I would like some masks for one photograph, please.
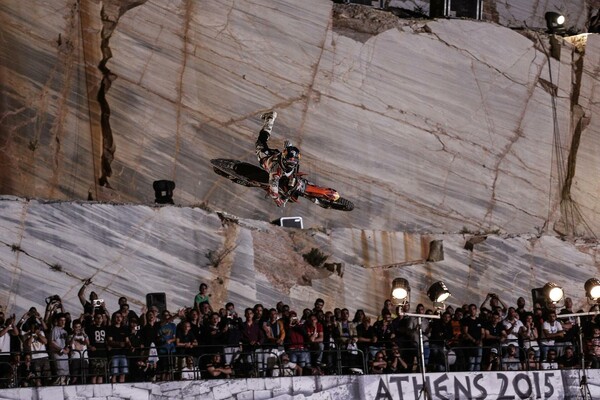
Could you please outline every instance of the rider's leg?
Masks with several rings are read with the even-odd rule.
[[[261,119],[263,119],[264,123],[259,134],[259,136],[255,144],[255,151],[258,159],[261,164],[263,159],[271,154],[271,150],[268,146],[267,141],[269,140],[277,114],[274,110],[261,115]]]

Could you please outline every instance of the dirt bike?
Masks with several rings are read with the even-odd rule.
[[[305,174],[299,173],[296,177],[297,183],[292,188],[288,188],[289,181],[284,176],[280,180],[280,184],[279,188],[281,196],[289,201],[296,202],[299,197],[303,197],[324,208],[330,208],[335,210],[350,211],[354,209],[353,202],[341,197],[335,189],[322,187],[318,186],[304,178]],[[268,191],[269,174],[264,170],[258,166],[249,163],[231,159],[212,159],[211,163],[215,172],[220,175],[238,184],[248,187],[256,187]]]

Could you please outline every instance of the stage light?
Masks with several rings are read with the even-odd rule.
[[[590,301],[598,302],[600,299],[600,280],[596,278],[591,278],[586,281],[584,286],[585,288],[586,295]]]
[[[544,295],[547,301],[553,304],[557,304],[559,302],[563,299],[564,293],[563,289],[555,283],[549,282],[544,285],[543,290]]]
[[[406,304],[409,300],[410,288],[409,284],[407,280],[403,278],[395,278],[392,284],[391,296],[396,304]]]
[[[554,12],[546,12],[545,16],[548,32],[552,34],[557,34],[564,33],[565,29],[564,24],[566,20],[564,16],[558,13]]]
[[[430,286],[427,295],[432,302],[437,303],[442,303],[447,300],[447,298],[451,296],[451,294],[448,289],[444,282],[439,281]]]

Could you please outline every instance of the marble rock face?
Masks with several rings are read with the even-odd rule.
[[[456,232],[462,229],[532,233],[556,228],[563,233],[597,231],[593,202],[597,182],[588,173],[598,168],[593,146],[599,130],[593,109],[597,106],[597,62],[599,47],[597,35],[553,40],[540,31],[517,32],[489,22],[462,20],[406,20],[372,7],[345,6],[326,1],[193,2],[113,1],[99,2],[40,2],[33,5],[15,1],[3,2],[0,13],[3,22],[2,95],[1,193],[37,198],[152,203],[152,181],[165,178],[176,182],[175,203],[183,205],[200,205],[244,217],[271,220],[281,216],[302,215],[308,225],[430,232]],[[271,145],[279,148],[287,137],[303,150],[302,169],[317,183],[335,188],[357,205],[352,213],[333,213],[305,202],[279,210],[264,199],[264,193],[234,185],[213,173],[209,160],[224,156],[254,162],[253,147],[261,122],[258,115],[268,109],[279,110]],[[565,216],[565,202],[580,211]],[[583,10],[565,2],[563,6],[583,15]]]
[[[2,303],[19,308],[58,292],[74,310],[81,280],[92,276],[99,292],[110,300],[124,293],[141,305],[147,292],[168,292],[170,305],[186,305],[202,280],[210,282],[217,303],[232,298],[242,305],[281,298],[299,307],[323,292],[331,303],[378,312],[394,276],[405,273],[420,290],[439,278],[466,289],[455,300],[462,303],[482,292],[504,288],[526,296],[530,287],[553,277],[579,291],[582,279],[597,274],[595,240],[600,227],[596,205],[599,163],[598,78],[600,39],[596,33],[563,38],[547,36],[542,29],[513,30],[503,26],[526,19],[528,27],[540,28],[544,11],[526,2],[495,1],[496,21],[401,19],[372,7],[344,6],[323,0],[191,1],[5,1],[0,6],[1,30],[0,193],[19,197],[2,201]],[[259,190],[238,186],[213,173],[210,158],[234,158],[255,163],[254,142],[261,126],[260,113],[274,108],[279,112],[271,142],[276,148],[289,138],[303,150],[302,169],[314,182],[337,189],[357,206],[351,213],[324,210],[304,200],[279,210]],[[175,207],[153,208],[153,180],[175,180]],[[580,27],[588,17],[593,2],[557,1]],[[267,222],[283,216],[303,216],[307,231],[281,231]],[[313,248],[324,250],[332,269],[311,267],[302,256]],[[444,241],[444,260],[426,261],[431,240]],[[468,251],[463,243],[473,235],[487,239]],[[234,224],[214,211],[236,216]],[[93,202],[47,202],[28,199]]]

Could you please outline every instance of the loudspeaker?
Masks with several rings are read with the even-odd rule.
[[[166,298],[166,294],[164,293],[148,293],[146,296],[146,302],[147,308],[149,311],[151,307],[155,306],[158,308],[159,314],[159,318],[162,313],[162,312],[167,309]]]
[[[468,18],[480,20],[482,19],[482,0],[430,0],[430,18],[440,18],[444,17],[461,18]]]
[[[290,227],[303,229],[303,221],[302,217],[283,217],[279,219],[279,225],[283,227]]]
[[[543,292],[543,288],[533,288],[532,290],[531,288],[532,298],[532,309],[535,304],[535,303],[539,303],[545,310],[546,306],[546,299]]]
[[[175,182],[168,180],[158,180],[153,182],[153,188],[155,192],[155,203],[160,204],[174,204],[172,197],[173,197],[173,191],[175,187]]]

